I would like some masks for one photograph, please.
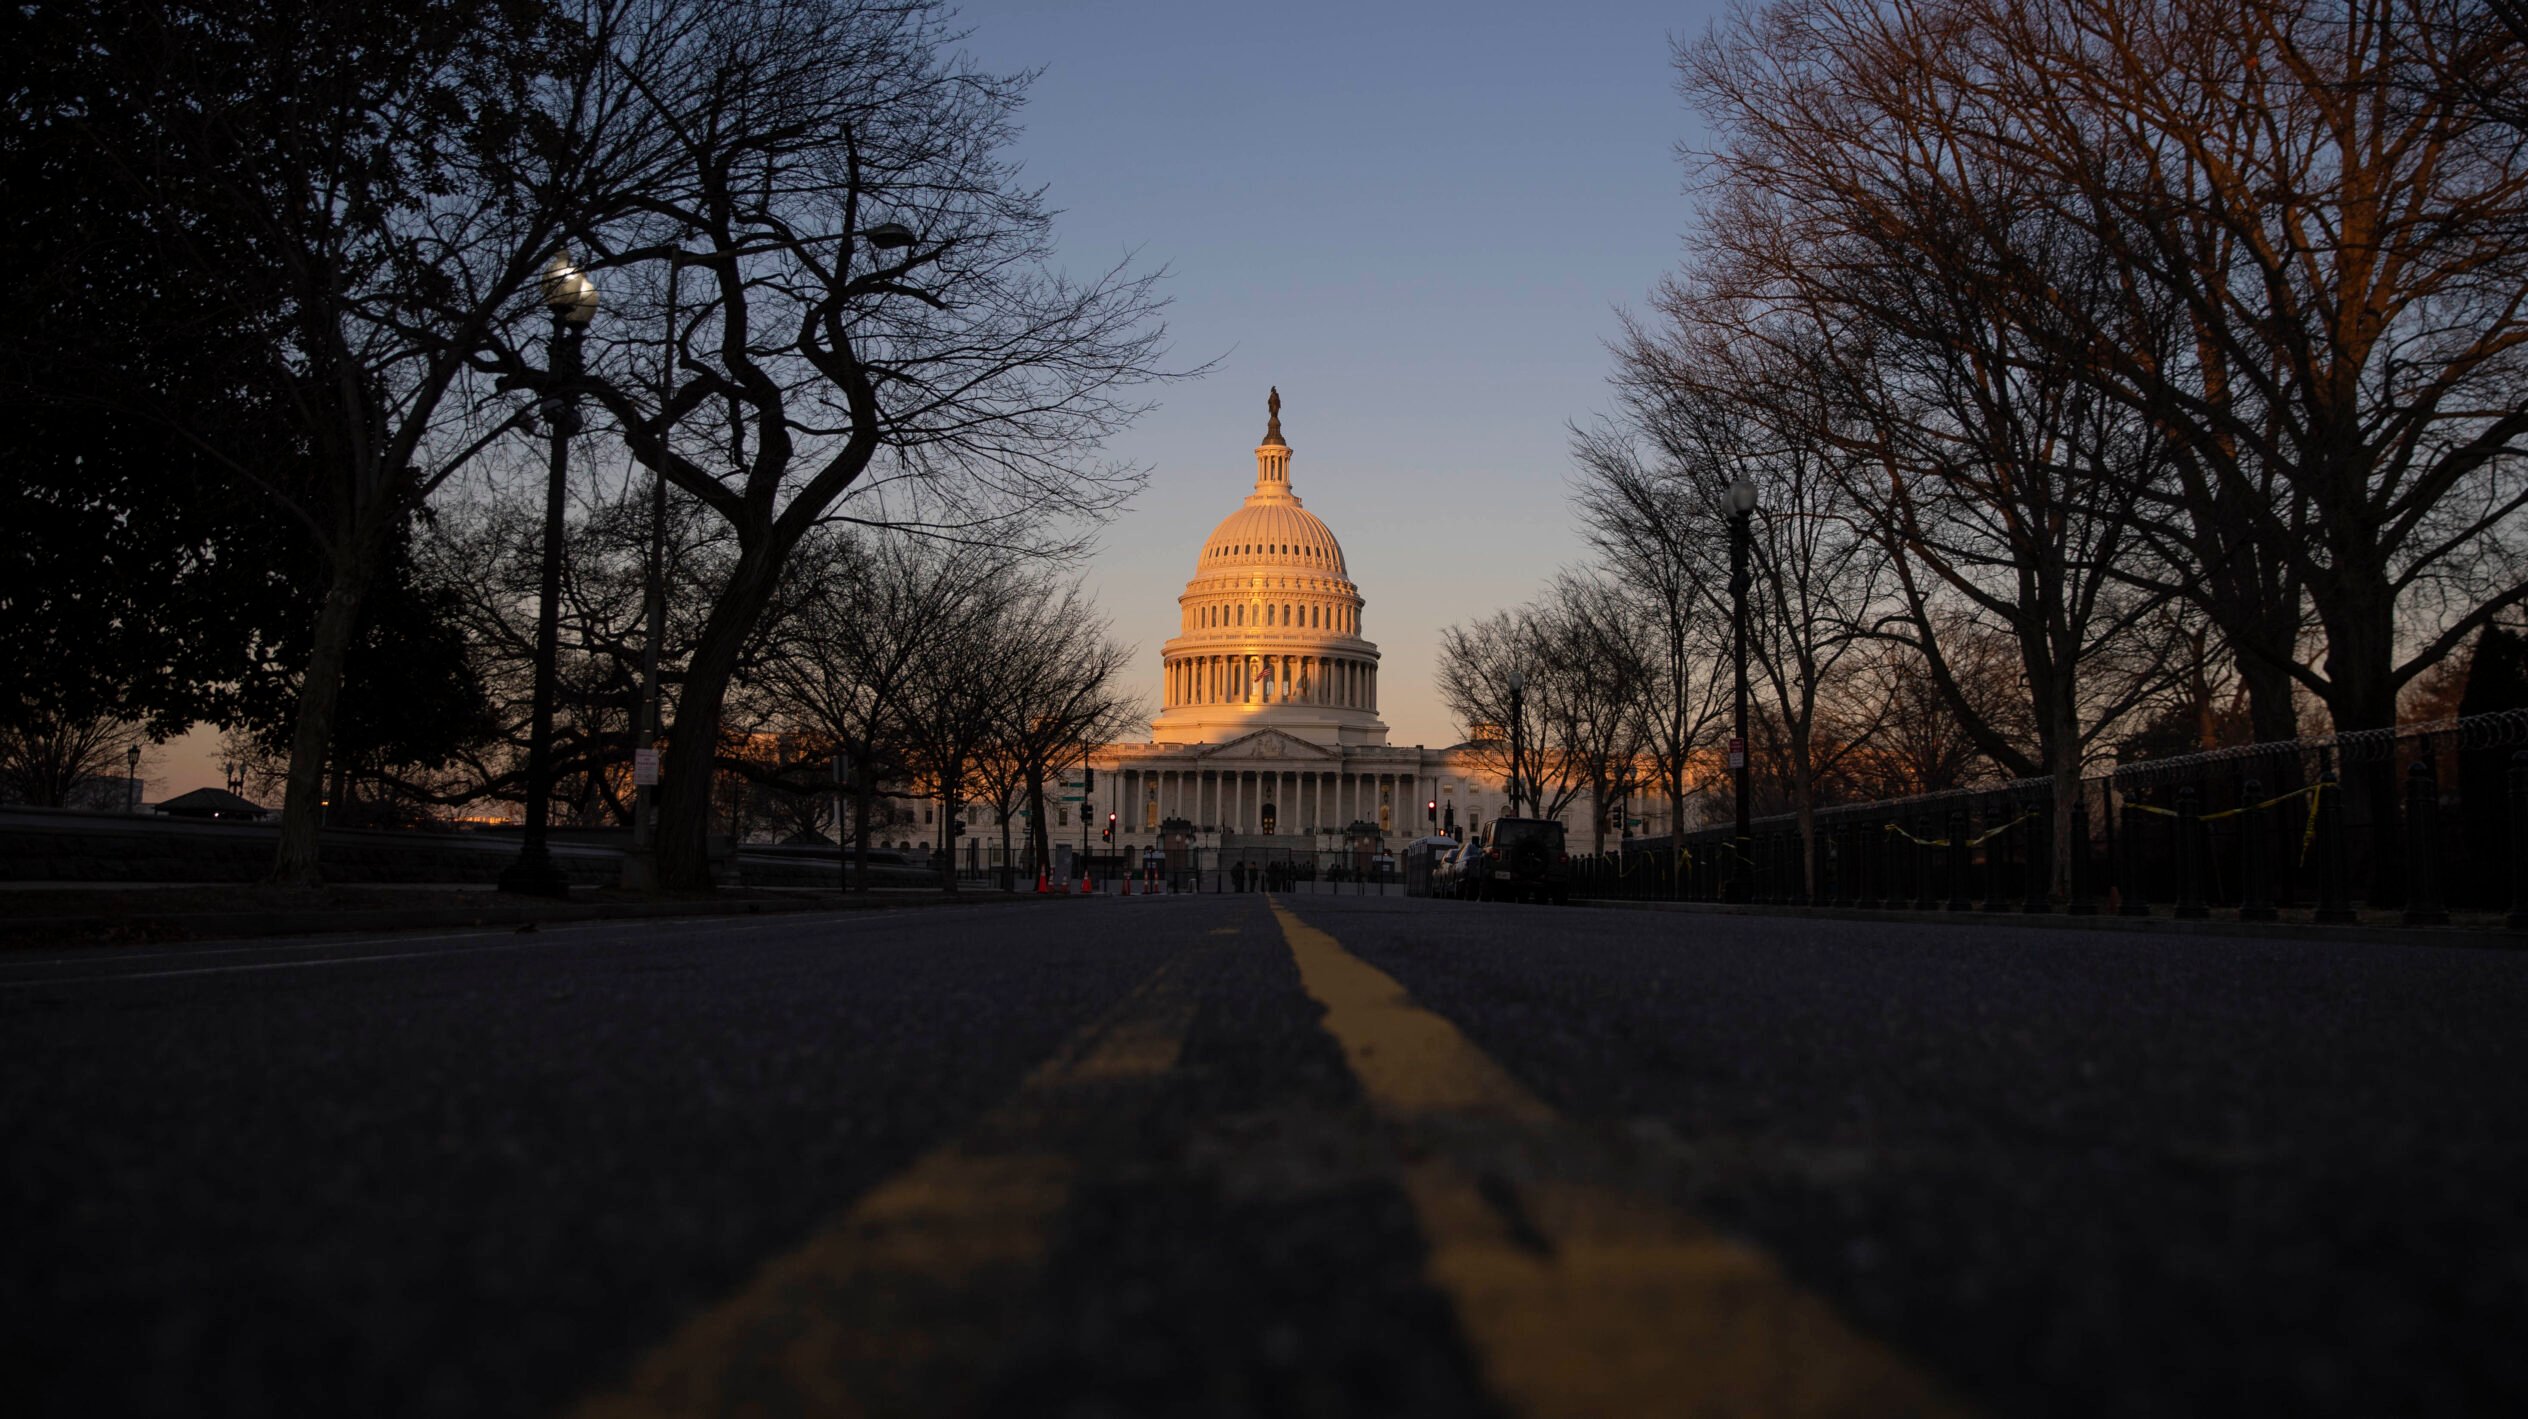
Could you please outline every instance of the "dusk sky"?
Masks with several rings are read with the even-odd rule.
[[[1697,130],[1674,85],[1670,39],[1701,34],[1721,7],[1710,3],[1185,5],[1146,0],[988,0],[965,7],[970,52],[993,69],[1039,68],[1017,151],[1056,207],[1062,265],[1085,275],[1128,253],[1167,269],[1174,362],[1212,372],[1156,391],[1159,407],[1109,450],[1152,473],[1149,487],[1108,531],[1088,575],[1120,638],[1137,648],[1132,686],[1156,701],[1160,653],[1202,539],[1251,489],[1268,385],[1282,390],[1294,491],[1335,530],[1367,605],[1363,631],[1383,651],[1382,710],[1395,744],[1446,745],[1458,737],[1432,686],[1441,627],[1518,603],[1582,553],[1567,508],[1567,427],[1608,407],[1606,339],[1678,258],[1689,211],[1674,145]],[[218,731],[205,727],[152,756],[150,799],[218,782]]]

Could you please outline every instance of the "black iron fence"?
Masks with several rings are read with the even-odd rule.
[[[2144,761],[2080,780],[2060,803],[2051,777],[1901,800],[1819,808],[1807,832],[1794,814],[1757,819],[1742,840],[1729,825],[1628,844],[1624,851],[1575,860],[1575,894],[1600,898],[1723,900],[1925,911],[2050,912],[2276,920],[2289,911],[2323,923],[2374,919],[2444,925],[2453,913],[2502,915],[2513,928],[2528,929],[2528,712],[2512,712]]]
[[[1038,871],[1031,854],[1021,853],[1016,864],[1006,867],[958,858],[956,875],[961,888],[1036,892],[1040,883],[1049,894],[1077,895],[1085,891],[1097,895],[1274,892],[1399,896],[1405,893],[1407,858],[1395,853],[1242,845],[1229,849],[1206,845],[1174,850],[1073,853],[1058,855],[1067,866],[1068,881]],[[935,859],[927,870],[930,883],[940,880]]]

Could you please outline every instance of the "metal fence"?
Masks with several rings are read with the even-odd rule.
[[[1007,868],[959,855],[955,874],[961,888],[1033,893],[1041,880],[1047,892],[1078,895],[1085,889],[1095,895],[1278,892],[1306,894],[1405,895],[1405,866],[1398,855],[1298,847],[1280,848],[1243,845],[1227,849],[1205,846],[1149,854],[1142,851],[1069,853],[1070,881],[1062,882],[1040,874],[1030,854],[1020,853],[1018,863]],[[893,869],[879,876],[883,885],[898,885],[892,873],[901,872],[906,886],[940,881],[936,857],[928,868]]]
[[[2320,922],[2345,922],[2383,913],[2409,924],[2446,924],[2453,913],[2502,914],[2513,928],[2528,929],[2528,712],[2511,712],[2143,761],[2080,780],[2060,814],[2051,777],[1908,799],[1818,808],[1811,837],[1792,814],[1756,820],[1742,840],[1730,825],[1629,844],[1624,851],[1575,860],[1575,894],[1599,898],[1725,900],[1903,910],[2066,912],[2275,920],[2297,910]]]

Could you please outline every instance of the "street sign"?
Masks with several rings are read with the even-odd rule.
[[[634,750],[633,781],[636,786],[655,786],[659,783],[660,763],[660,754],[655,748],[639,748]]]
[[[1729,742],[1728,752],[1729,758],[1729,766],[1732,770],[1745,768],[1746,764],[1746,745],[1744,739],[1733,737]]]

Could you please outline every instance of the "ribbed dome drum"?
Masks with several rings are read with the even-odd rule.
[[[1290,449],[1280,434],[1278,391],[1273,392],[1266,439],[1258,446],[1256,488],[1207,538],[1181,601],[1180,634],[1165,646],[1164,709],[1152,725],[1159,742],[1217,742],[1268,726],[1326,744],[1384,744],[1387,730],[1376,716],[1377,647],[1360,637],[1361,597],[1348,575],[1341,545],[1325,522],[1305,509],[1289,484]]]

